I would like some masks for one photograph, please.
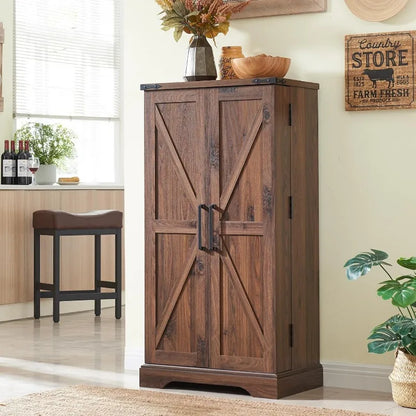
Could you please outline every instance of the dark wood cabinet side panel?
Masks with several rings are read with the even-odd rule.
[[[293,321],[293,368],[307,368],[319,364],[319,243],[318,234],[319,230],[318,199],[318,132],[317,95],[316,91],[297,88],[292,88],[292,171],[291,180],[293,204],[292,235],[292,291],[293,303],[292,307]]]
[[[277,290],[276,269],[276,254],[275,250],[276,242],[276,219],[274,207],[278,199],[276,185],[275,156],[274,151],[276,144],[274,134],[276,122],[274,115],[275,113],[275,86],[264,86],[262,89],[263,108],[261,132],[262,144],[262,151],[263,159],[259,167],[263,178],[261,186],[262,196],[261,194],[263,212],[262,216],[263,222],[263,255],[261,272],[263,297],[262,302],[264,321],[264,363],[266,371],[275,373],[277,370],[277,361],[281,358],[277,357],[276,344],[278,340],[276,332],[277,316],[276,291]]]
[[[156,289],[156,260],[155,255],[156,237],[153,231],[153,221],[156,217],[155,210],[156,206],[155,173],[155,132],[154,103],[154,93],[147,93],[144,98],[144,140],[145,162],[145,294],[145,360],[148,364],[154,360],[156,331],[156,298],[155,293]]]
[[[292,349],[290,345],[290,326],[292,322],[291,273],[291,221],[289,215],[289,198],[291,194],[291,185],[290,181],[291,169],[290,151],[291,145],[291,129],[289,122],[290,88],[284,87],[275,87],[275,97],[273,118],[274,122],[273,139],[273,146],[274,162],[273,167],[274,187],[273,192],[275,196],[274,213],[275,221],[273,225],[275,238],[275,244],[274,248],[276,269],[275,274],[275,288],[274,293],[276,306],[275,319],[276,325],[275,329],[276,335],[276,370],[278,374],[292,369]]]

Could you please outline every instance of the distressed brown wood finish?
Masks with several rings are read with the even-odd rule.
[[[197,206],[206,202],[207,178],[205,174],[207,163],[204,158],[206,151],[202,119],[204,106],[202,100],[202,94],[197,90],[189,90],[146,95],[146,109],[147,113],[146,148],[146,264],[147,272],[146,289],[147,293],[146,346],[146,362],[152,362],[190,366],[207,366],[206,316],[208,312],[205,302],[208,298],[207,285],[208,261],[206,253],[197,249]]]
[[[282,85],[286,86],[316,89],[318,84],[314,83],[283,78],[279,78],[271,77],[273,78],[253,79],[236,79],[230,80],[208,81],[196,81],[180,83],[181,82],[156,84],[142,84],[141,89],[145,91],[162,90],[179,90],[209,88],[233,88],[241,86],[252,86],[255,84],[264,84]]]
[[[273,372],[273,349],[274,341],[272,288],[267,286],[273,279],[264,278],[265,273],[271,277],[271,272],[263,270],[273,262],[268,248],[272,246],[273,234],[268,226],[271,216],[270,205],[263,200],[264,189],[270,189],[272,181],[270,148],[272,135],[267,131],[268,124],[264,114],[266,102],[263,94],[272,87],[265,86],[260,88],[244,87],[236,89],[224,88],[214,89],[211,93],[211,107],[207,114],[215,114],[215,121],[208,123],[214,133],[206,135],[211,138],[211,154],[217,157],[210,157],[211,196],[210,203],[217,206],[214,218],[214,240],[216,249],[211,255],[211,300],[210,367],[215,368],[242,371]],[[255,222],[260,229],[254,236],[251,229],[246,226]],[[226,226],[233,223],[232,229]]]
[[[318,202],[318,176],[316,171],[318,164],[318,123],[316,113],[310,110],[316,103],[316,97],[312,91],[294,87],[291,91],[292,113],[292,145],[291,160],[292,166],[291,183],[293,203],[293,218],[291,222],[292,250],[292,315],[294,347],[293,345],[292,368],[298,369],[313,367],[319,360],[319,343],[317,339],[319,335],[319,288],[316,282],[316,276],[319,276]]]
[[[288,85],[272,78],[253,85],[236,81],[203,83],[167,84],[145,86],[146,192],[146,364],[141,369],[140,385],[150,387],[163,387],[174,381],[239,386],[256,396],[276,398],[322,385],[322,371],[319,361],[318,252],[317,123],[317,85],[295,81]],[[290,196],[295,210],[293,220],[290,213]],[[198,246],[198,229],[201,235],[202,250]],[[203,208],[198,222],[198,207]],[[290,105],[294,110],[291,118]]]

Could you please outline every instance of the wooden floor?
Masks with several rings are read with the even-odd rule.
[[[95,318],[94,313],[90,312],[62,315],[60,323],[54,325],[50,316],[35,320],[29,319],[0,323],[0,402],[12,398],[28,394],[76,384],[87,384],[131,388],[138,388],[138,372],[124,370],[124,320],[114,320],[114,308],[104,309],[101,318]],[[316,407],[337,408],[396,416],[416,416],[416,410],[401,408],[394,403],[389,394],[325,387],[303,393],[280,400],[281,403]],[[191,394],[208,395],[249,400],[265,400],[223,391],[208,391],[199,389],[190,391]]]

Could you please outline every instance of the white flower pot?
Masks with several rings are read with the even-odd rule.
[[[41,165],[36,173],[36,183],[40,185],[51,185],[55,183],[56,181],[56,165]]]

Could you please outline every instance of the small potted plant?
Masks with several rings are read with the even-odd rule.
[[[76,136],[73,131],[59,124],[47,124],[31,122],[26,124],[16,131],[14,137],[16,141],[23,140],[28,140],[30,144],[30,150],[35,157],[39,158],[40,164],[39,170],[36,174],[36,182],[39,184],[52,184],[56,182],[56,168],[59,167],[63,168],[65,160],[74,157],[75,153],[75,144]]]
[[[369,272],[373,266],[378,266],[388,275],[388,280],[382,281],[377,293],[383,300],[389,300],[398,310],[398,314],[392,316],[384,322],[376,326],[370,333],[368,347],[369,352],[381,354],[390,351],[396,350],[396,358],[393,371],[389,377],[392,385],[393,400],[401,406],[416,408],[416,271],[416,257],[398,259],[397,263],[406,269],[405,273],[395,278],[388,271],[390,264],[386,262],[389,254],[373,248],[371,252],[364,252],[359,254],[345,263],[346,271],[348,279],[355,280]]]

